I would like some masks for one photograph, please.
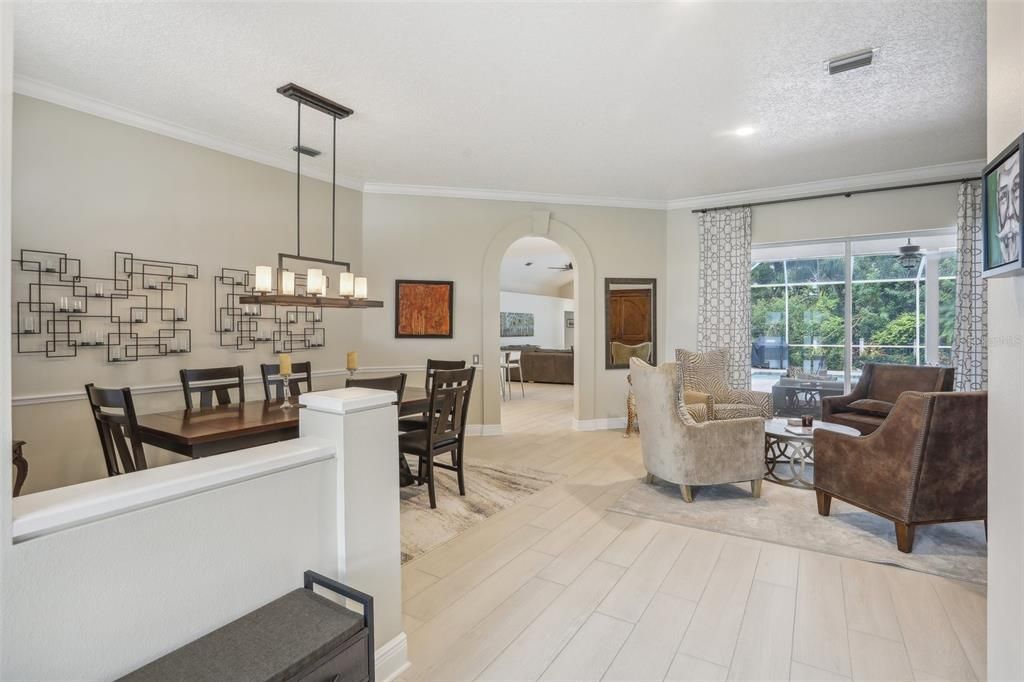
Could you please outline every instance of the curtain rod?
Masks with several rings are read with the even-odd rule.
[[[806,196],[756,202],[717,207],[694,209],[690,213],[705,213],[709,211],[743,208],[812,200],[837,197],[849,197],[860,194],[926,187],[958,183],[978,181],[981,177],[975,177],[952,180],[936,181],[876,188],[845,191]]]

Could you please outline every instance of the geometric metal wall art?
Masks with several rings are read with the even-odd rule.
[[[326,340],[322,307],[310,305],[278,305],[259,303],[241,304],[239,298],[259,297],[255,289],[255,274],[247,270],[222,267],[221,274],[214,276],[215,316],[214,322],[222,347],[229,347],[239,351],[255,350],[259,344],[270,344],[274,354],[324,348]],[[306,276],[296,272],[294,286],[296,295],[305,295]]]
[[[21,249],[20,258],[13,260],[23,273],[29,273],[28,300],[16,302],[14,324],[17,352],[43,354],[48,358],[77,356],[80,349],[105,349],[107,362],[125,362],[191,352],[191,330],[183,326],[188,320],[188,282],[199,278],[198,265],[134,257],[133,253],[115,251],[112,276],[83,275],[80,260],[61,252]]]

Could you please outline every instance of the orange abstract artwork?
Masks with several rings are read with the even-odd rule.
[[[452,338],[453,294],[454,282],[396,280],[395,299],[396,303],[395,322],[395,338]]]

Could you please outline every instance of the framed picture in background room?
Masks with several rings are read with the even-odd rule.
[[[1024,163],[1021,152],[1024,145],[1024,136],[1015,140],[986,166],[983,173],[983,276],[988,277],[1024,273],[1022,257],[1022,219],[1024,215],[1024,195],[1021,191],[1021,168]]]
[[[396,280],[395,289],[395,338],[453,338],[453,319],[454,281]]]

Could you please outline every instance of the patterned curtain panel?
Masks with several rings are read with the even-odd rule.
[[[731,389],[749,389],[751,380],[751,295],[750,282],[751,250],[751,211],[748,207],[705,212],[700,214],[699,225],[700,260],[699,271],[698,351],[703,352],[725,349],[728,355],[728,378]]]
[[[958,228],[958,266],[956,282],[956,306],[953,347],[953,363],[956,371],[955,390],[983,390],[987,388],[987,286],[982,274],[982,190],[979,181],[960,184],[959,195]]]

